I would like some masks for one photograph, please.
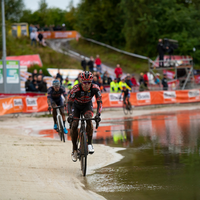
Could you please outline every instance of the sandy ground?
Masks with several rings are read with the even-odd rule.
[[[75,163],[71,161],[71,157],[70,155],[72,146],[70,140],[65,143],[58,140],[51,139],[40,137],[31,136],[32,131],[43,129],[51,129],[53,125],[51,118],[38,118],[25,116],[21,116],[17,118],[13,118],[6,116],[0,118],[0,199],[5,200],[23,199],[26,200],[58,200],[62,199],[77,200],[94,200],[105,199],[91,191],[86,190],[83,181],[88,177],[83,177],[80,170],[80,162]],[[95,150],[95,154],[88,157],[88,174],[93,173],[96,169],[107,165],[122,159],[122,156],[115,152],[120,149],[116,149],[102,145],[94,145]],[[192,110],[200,108],[200,104],[188,105],[189,104],[179,106],[138,110],[134,110],[132,116],[148,114],[158,112],[164,112],[184,110]],[[110,118],[111,119],[125,116],[121,110],[114,110],[112,111],[104,111],[102,115],[102,119]]]

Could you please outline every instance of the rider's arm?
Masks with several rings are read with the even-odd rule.
[[[95,95],[97,103],[97,115],[101,116],[100,115],[102,110],[102,96],[100,90],[100,88],[96,85],[97,86],[93,86],[95,90]]]
[[[64,102],[66,105],[67,101],[67,93],[64,86],[61,86],[61,92],[65,99]]]
[[[50,86],[47,91],[47,101],[48,107],[51,107],[51,102],[52,96],[51,98],[52,88]]]
[[[68,113],[69,115],[72,114],[72,108],[74,100],[75,100],[76,92],[78,89],[78,85],[75,85],[70,92],[69,96],[68,97]]]

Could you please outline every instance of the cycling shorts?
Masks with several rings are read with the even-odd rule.
[[[74,102],[72,108],[72,113],[74,118],[80,118],[80,113],[82,112],[84,116],[87,112],[90,112],[92,115],[93,117],[93,105],[91,100],[90,102],[83,104],[78,104]]]
[[[60,99],[53,99],[55,100],[51,99],[51,105],[56,104],[58,106],[64,106],[64,102],[62,98],[58,98]]]

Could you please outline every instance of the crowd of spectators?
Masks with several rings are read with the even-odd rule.
[[[25,83],[25,88],[26,92],[30,92],[45,93],[47,92],[47,84],[43,78],[44,76],[42,70],[41,71],[40,69],[38,74],[37,69],[34,69],[34,72],[30,75]]]

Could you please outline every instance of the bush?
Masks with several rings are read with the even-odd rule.
[[[32,65],[32,66],[28,68],[28,72],[33,73],[34,69],[37,69],[37,72],[39,72],[39,70],[42,70],[44,76],[51,76],[48,71],[46,67],[42,66],[44,67],[40,67],[39,65]]]

